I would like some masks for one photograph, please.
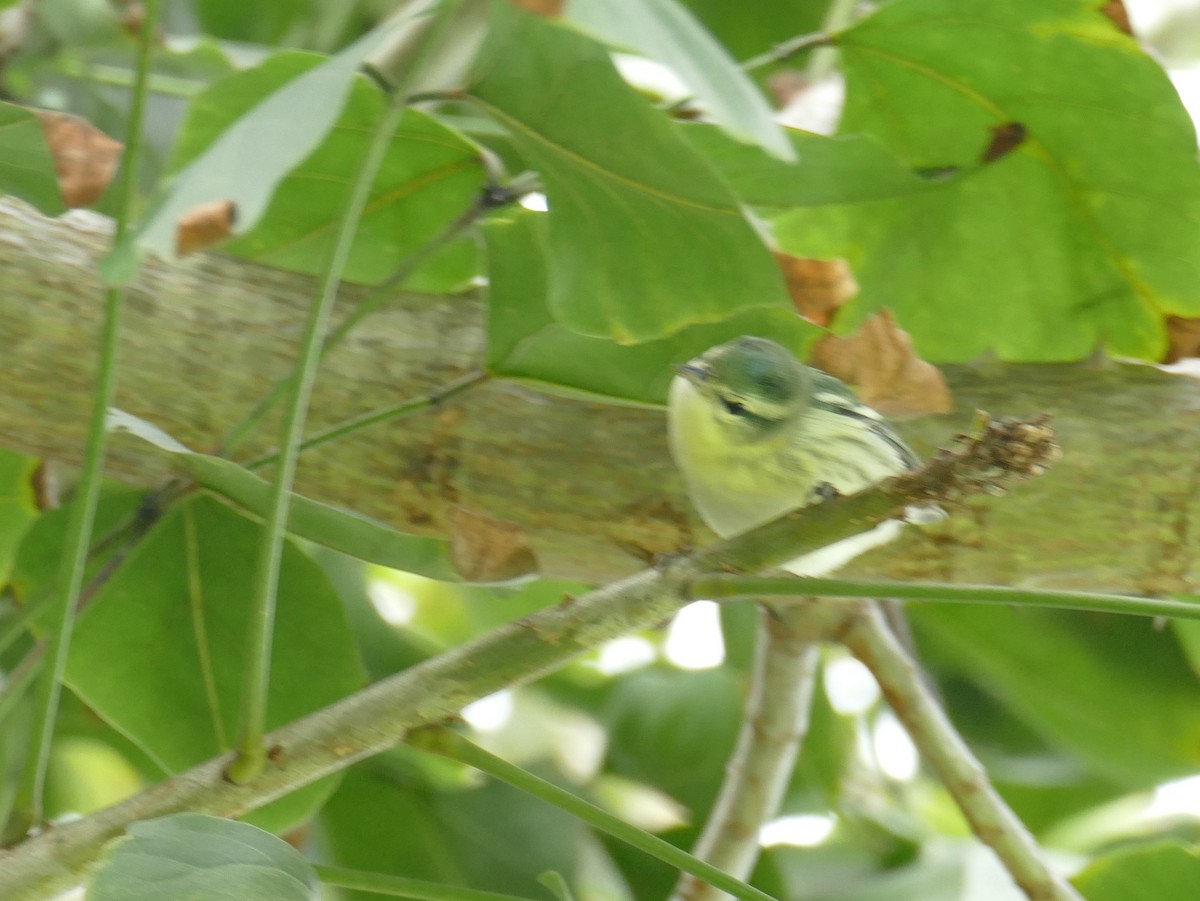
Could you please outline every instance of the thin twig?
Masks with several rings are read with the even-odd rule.
[[[740,733],[715,804],[692,851],[693,855],[740,879],[749,878],[760,851],[759,834],[762,827],[778,810],[807,728],[818,652],[808,609],[797,607],[775,609],[762,605],[754,665]],[[727,893],[687,872],[678,880],[671,901],[714,901],[731,897]]]
[[[982,767],[940,707],[874,602],[862,602],[848,615],[847,625],[838,637],[853,654],[871,670],[895,714],[901,720],[921,754],[956,801],[975,834],[996,853],[998,859],[1031,901],[1084,901],[1067,881],[1050,870],[1031,834],[994,789]]]

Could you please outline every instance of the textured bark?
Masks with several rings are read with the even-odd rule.
[[[1114,365],[1101,368],[1077,365],[953,367],[948,370],[958,412],[900,426],[924,452],[967,425],[977,407],[1001,416],[1053,412],[1065,457],[1049,475],[998,503],[979,501],[941,526],[918,532],[856,564],[855,571],[902,577],[1155,592],[1194,591],[1200,580],[1200,455],[1200,384],[1146,367]],[[601,582],[633,571],[649,557],[709,540],[689,508],[667,453],[661,412],[554,398],[497,381],[401,422],[379,426],[303,456],[298,489],[311,496],[355,509],[406,530],[446,535],[455,505],[511,520],[526,530],[546,574]],[[313,280],[209,253],[172,264],[149,260],[130,292],[122,348],[119,406],[158,425],[195,449],[208,450],[289,368]],[[91,388],[102,289],[94,268],[110,237],[106,220],[79,213],[51,221],[10,200],[0,200],[0,334],[4,381],[0,412],[0,446],[73,463],[79,457]],[[370,319],[328,358],[317,387],[312,430],[418,395],[478,365],[484,343],[480,304],[408,297]],[[170,458],[128,436],[115,438],[107,470],[118,479],[149,486],[171,472]],[[246,454],[268,446],[277,426],[271,422]],[[342,302],[345,311],[363,291],[347,287]]]

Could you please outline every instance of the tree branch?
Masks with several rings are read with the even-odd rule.
[[[775,608],[761,606],[755,662],[737,744],[728,764],[721,788],[692,854],[741,880],[748,878],[760,852],[759,833],[763,824],[777,812],[808,726],[820,634],[814,634],[813,619],[805,607]],[[671,901],[713,901],[730,898],[725,892],[691,874],[683,874],[676,886]]]

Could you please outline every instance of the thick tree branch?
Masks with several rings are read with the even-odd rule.
[[[903,425],[906,436],[924,450],[968,424],[976,408],[997,412],[1051,411],[1067,457],[1035,492],[1022,492],[1000,505],[977,507],[930,530],[911,530],[892,547],[871,553],[846,571],[903,579],[1018,584],[1156,594],[1200,589],[1200,494],[1187,488],[1200,472],[1200,418],[1193,380],[1138,366],[992,366],[948,368],[959,413]],[[706,543],[709,534],[693,515],[667,452],[662,412],[564,400],[495,381],[420,415],[372,429],[304,454],[298,475],[298,490],[411,531],[449,535],[456,506],[512,520],[525,528],[545,573],[603,583],[639,569],[650,557]],[[116,405],[153,422],[196,450],[208,450],[287,372],[313,280],[209,253],[172,264],[150,261],[132,288],[122,349],[122,387]],[[0,200],[0,334],[4,334],[5,396],[0,406],[0,446],[74,463],[79,462],[97,328],[95,261],[109,246],[109,224],[92,214],[48,220],[13,200]],[[478,366],[484,344],[479,301],[400,294],[325,360],[314,400],[312,433],[427,392]],[[110,449],[109,474],[136,484],[155,485],[175,462],[135,439],[118,435]],[[352,309],[367,290],[346,286],[336,316]],[[248,459],[269,450],[261,441],[244,449]]]
[[[50,830],[0,854],[0,897],[8,901],[42,898],[79,881],[104,844],[121,833],[132,822],[183,810],[230,816],[242,814],[354,762],[399,744],[412,729],[456,715],[464,706],[503,687],[539,677],[601,642],[663,621],[690,599],[685,588],[699,575],[725,569],[775,566],[862,528],[864,511],[884,517],[928,496],[929,481],[892,479],[866,492],[787,515],[747,534],[681,557],[501,627],[476,640],[381,681],[341,701],[267,735],[271,763],[257,780],[245,785],[233,785],[222,776],[231,755],[215,758],[107,809]],[[986,486],[970,476],[989,460],[989,432],[970,454],[956,458],[964,485]],[[944,471],[936,462],[924,470],[933,478]],[[1015,472],[995,475],[999,485],[1021,474]],[[1036,456],[1028,460],[1031,468],[1045,462]]]

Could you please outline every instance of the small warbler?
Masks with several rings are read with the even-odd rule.
[[[778,343],[762,338],[744,336],[713,348],[680,367],[670,387],[668,419],[671,450],[693,502],[708,525],[721,537],[741,533],[787,512],[823,499],[831,489],[842,495],[860,491],[888,477],[918,466],[920,461],[880,414],[861,402],[842,381],[803,364]],[[784,568],[798,575],[821,576],[839,567],[866,550],[893,539],[903,526],[900,521],[888,521],[861,535],[846,539],[794,560]],[[939,509],[910,507],[908,521],[932,521],[943,515]]]

